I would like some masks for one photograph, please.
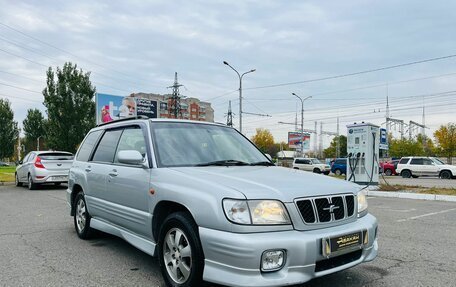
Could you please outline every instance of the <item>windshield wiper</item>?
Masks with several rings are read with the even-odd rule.
[[[194,165],[196,166],[243,166],[250,165],[249,163],[241,161],[235,160],[221,160],[217,161],[215,161],[204,163]]]
[[[249,165],[254,166],[274,166],[274,164],[268,161],[261,161],[259,162],[252,163]]]

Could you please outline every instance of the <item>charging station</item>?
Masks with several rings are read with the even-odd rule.
[[[361,185],[378,185],[379,175],[379,154],[380,134],[380,130],[379,126],[363,122],[363,123],[347,125],[347,170],[346,179]]]

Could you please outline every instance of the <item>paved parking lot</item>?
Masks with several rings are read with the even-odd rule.
[[[10,186],[0,186],[0,286],[164,286],[158,266],[157,260],[136,249],[122,240],[112,236],[100,233],[95,239],[84,241],[77,238],[74,229],[72,219],[68,214],[65,198],[65,187],[51,187],[34,191]],[[383,198],[369,198],[370,210],[379,219],[380,247],[379,257],[373,262],[315,280],[302,286],[454,286],[456,279],[456,246],[454,242],[456,235],[456,203],[438,202]]]
[[[385,176],[384,179],[387,182],[392,185],[400,185],[415,186],[426,187],[449,188],[456,188],[456,179],[442,179],[435,177],[430,177],[408,178],[403,178],[400,176]],[[382,182],[384,178],[380,177],[380,181]]]

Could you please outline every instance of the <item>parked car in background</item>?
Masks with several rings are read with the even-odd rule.
[[[450,165],[444,163],[438,159],[433,157],[402,157],[397,166],[396,172],[404,178],[409,178],[411,177],[416,178],[420,176],[437,176],[443,179],[450,179],[456,176],[456,166]]]
[[[220,124],[170,119],[136,119],[132,118],[100,125],[89,132],[80,147],[69,173],[67,199],[77,235],[86,240],[95,229],[119,236],[146,253],[157,257],[166,286],[180,287],[203,286],[203,281],[232,286],[286,286],[300,284],[315,278],[350,268],[361,263],[374,260],[378,252],[377,219],[368,212],[366,193],[356,184],[314,174],[276,166],[254,145],[236,129]],[[77,244],[79,248],[84,248],[84,244]]]
[[[335,159],[331,166],[331,172],[337,175],[339,175],[346,174],[347,170],[347,159],[345,158],[339,158]]]
[[[397,175],[396,170],[397,165],[399,161],[400,160],[392,160],[394,161],[382,162],[380,163],[380,167],[383,173],[388,176],[395,175]]]
[[[295,158],[293,162],[293,169],[298,169],[306,171],[308,171],[316,173],[322,173],[326,175],[330,174],[331,168],[330,166],[319,161],[318,159],[314,158]]]
[[[16,166],[15,178],[16,186],[22,186],[24,182],[27,184],[28,188],[32,190],[37,188],[41,184],[52,183],[59,186],[62,183],[67,183],[68,179],[68,173],[73,161],[74,157],[72,153],[60,151],[32,151],[25,156],[23,160],[19,161],[17,168]]]
[[[0,161],[0,166],[10,166],[8,163]]]

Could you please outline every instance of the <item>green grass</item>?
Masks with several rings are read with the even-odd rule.
[[[14,178],[15,168],[14,166],[10,166],[8,167],[0,167],[0,182],[14,182]]]

